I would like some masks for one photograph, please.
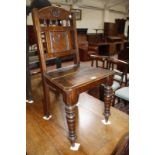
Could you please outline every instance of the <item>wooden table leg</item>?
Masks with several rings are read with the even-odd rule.
[[[107,79],[106,84],[105,82],[104,96],[104,112],[105,122],[109,122],[108,121],[110,114],[110,108],[112,100],[113,91],[111,85],[112,87],[113,81],[113,76],[109,76]]]

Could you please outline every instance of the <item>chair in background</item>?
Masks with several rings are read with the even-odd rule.
[[[129,63],[125,61],[118,59],[113,58],[109,58],[107,61],[107,68],[111,70],[115,71],[114,80],[119,82],[121,84],[119,85],[123,85],[126,86],[128,82],[129,78]]]
[[[100,68],[96,68],[80,65],[77,38],[76,25],[75,18],[74,14],[61,8],[52,6],[50,7],[46,7],[39,10],[33,8],[32,14],[34,26],[36,34],[37,41],[41,66],[41,71],[43,86],[44,98],[43,105],[44,115],[44,119],[48,120],[51,117],[49,109],[50,103],[49,93],[50,87],[55,89],[62,94],[65,105],[65,109],[67,122],[69,133],[69,139],[71,143],[73,149],[76,144],[75,121],[76,115],[75,111],[77,106],[76,105],[78,101],[79,94],[88,90],[105,82],[105,88],[106,92],[104,98],[104,106],[105,106],[104,110],[105,122],[107,122],[110,115],[110,110],[112,89],[111,87],[113,79],[114,72],[109,70],[104,70]],[[74,55],[74,64],[69,66],[47,71],[46,63],[45,59],[50,57],[53,58],[71,56],[69,55]]]
[[[123,87],[115,91],[115,96],[118,98],[126,101],[129,102],[129,87]]]
[[[114,97],[115,91],[123,86],[126,86],[128,82],[129,75],[128,72],[128,68],[129,66],[127,62],[117,59],[113,58],[111,58],[110,57],[106,59],[106,68],[110,69],[108,70],[113,70],[115,72],[114,77],[113,83],[112,86],[113,92],[113,96],[112,100],[113,99],[112,104],[114,107],[115,102],[115,98]],[[103,100],[104,94],[104,85],[103,83],[100,87],[100,100]]]
[[[127,87],[123,87],[115,91],[114,101],[115,103],[115,107],[116,107],[121,110],[127,113],[128,115],[129,113],[129,86],[125,86]]]
[[[109,56],[105,56],[95,55],[91,54],[90,56],[91,64],[92,68],[94,65],[94,60],[96,63],[96,67],[100,67],[106,69],[107,69],[107,61],[110,57]],[[102,66],[100,66],[98,62],[101,62],[102,64]]]

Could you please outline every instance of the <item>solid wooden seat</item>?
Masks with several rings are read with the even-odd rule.
[[[48,84],[49,83],[53,84],[60,88],[64,90],[77,89],[86,89],[87,91],[87,88],[82,88],[85,86],[83,85],[88,85],[90,82],[93,86],[93,83],[97,82],[99,80],[103,80],[103,78],[108,76],[112,74],[112,72],[109,72],[109,70],[98,69],[85,66],[72,65],[72,66],[61,68],[51,72],[45,74],[46,80],[48,80]]]
[[[63,96],[63,100],[65,104],[65,108],[66,116],[69,132],[69,137],[72,147],[74,147],[76,139],[75,124],[75,117],[76,119],[75,108],[78,101],[79,94],[101,84],[101,83],[105,83],[106,87],[106,91],[104,99],[105,103],[104,106],[105,106],[104,110],[105,122],[109,122],[108,121],[110,114],[111,97],[112,93],[111,84],[112,86],[113,76],[114,72],[109,70],[104,70],[90,67],[86,67],[80,64],[78,47],[76,27],[75,19],[74,14],[61,8],[50,6],[52,7],[46,7],[40,10],[34,9],[32,13],[34,26],[36,32],[39,55],[41,66],[42,80],[43,84],[44,98],[43,106],[44,112],[44,119],[49,119],[50,117],[49,105],[50,100],[49,95],[50,86],[60,92]],[[46,51],[47,56],[51,58],[64,57],[72,55],[74,56],[74,64],[70,66],[59,69],[51,70],[47,70],[45,53]]]

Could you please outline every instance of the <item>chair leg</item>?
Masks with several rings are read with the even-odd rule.
[[[94,60],[92,58],[91,63],[92,68],[94,65]]]
[[[75,111],[76,105],[73,106],[65,105],[65,109],[67,122],[69,131],[69,139],[71,143],[71,146],[74,147],[75,146],[75,142],[77,137],[76,138],[75,127],[75,115],[76,117]]]
[[[101,84],[99,87],[99,98],[102,102],[104,99],[104,86]]]
[[[107,78],[107,81],[105,85],[105,87],[104,91],[105,89],[104,93],[105,91],[104,96],[104,112],[105,122],[109,122],[108,121],[110,114],[110,108],[112,100],[113,91],[111,85],[112,87],[113,80],[113,76],[111,76]]]
[[[65,104],[65,106],[66,118],[68,127],[69,135],[69,139],[71,143],[71,145],[70,149],[74,151],[77,151],[80,145],[79,143],[76,143],[76,133],[75,129],[76,125],[75,121],[76,119],[76,112],[75,112],[77,107],[76,105],[78,101],[79,95],[80,94],[75,94],[78,92],[74,92],[72,91],[70,92],[64,93],[63,96],[63,100]]]
[[[116,99],[114,91],[113,90],[112,100],[112,104],[113,108],[115,105],[115,101]]]
[[[98,67],[98,60],[96,60],[96,67]]]
[[[44,114],[43,119],[48,120],[52,117],[49,112],[50,99],[49,92],[49,87],[45,80],[43,78],[43,89],[44,95],[43,108]]]
[[[32,90],[31,82],[31,78],[29,64],[29,48],[28,41],[27,39],[26,48],[26,101],[29,103],[33,103]]]

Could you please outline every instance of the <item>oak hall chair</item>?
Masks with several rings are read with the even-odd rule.
[[[105,122],[107,122],[110,115],[110,108],[112,91],[111,87],[113,79],[114,72],[109,70],[104,70],[99,68],[95,68],[89,67],[82,65],[80,65],[78,47],[77,39],[76,24],[74,14],[61,8],[50,6],[52,7],[46,7],[39,10],[35,9],[32,12],[34,26],[36,34],[37,41],[39,52],[39,56],[41,64],[41,70],[43,86],[44,96],[43,108],[44,112],[44,118],[49,120],[50,116],[49,107],[50,106],[49,101],[50,103],[49,94],[49,87],[54,88],[62,94],[65,105],[65,109],[67,122],[69,133],[69,139],[71,143],[71,147],[74,148],[76,139],[75,126],[75,119],[76,115],[75,113],[76,103],[78,102],[79,94],[105,82],[106,88],[106,92],[104,98],[105,103],[104,106],[104,112]],[[47,71],[45,60],[46,57],[54,57],[52,58],[68,56],[73,54],[74,58],[74,64],[69,66],[53,70]],[[43,48],[46,47],[46,49]]]

